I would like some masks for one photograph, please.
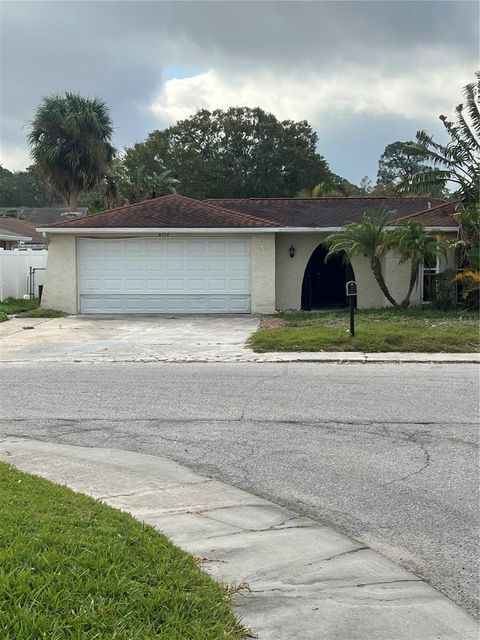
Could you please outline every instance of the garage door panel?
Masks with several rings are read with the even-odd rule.
[[[186,266],[188,271],[197,273],[198,272],[202,272],[207,271],[204,259],[196,258],[192,259],[187,259]]]
[[[137,258],[138,259],[133,259],[127,258],[124,262],[125,266],[125,270],[128,272],[133,271],[141,271],[145,269],[145,261]]]
[[[169,240],[166,244],[166,251],[168,255],[172,255],[172,254],[176,255],[183,254],[185,249],[184,242],[185,241],[179,241]]]
[[[186,285],[188,290],[192,292],[198,293],[203,292],[201,293],[205,293],[208,291],[207,286],[207,282],[205,279],[195,278],[187,279]]]
[[[113,278],[114,277],[106,277],[103,282],[104,282],[104,290],[106,293],[115,292],[122,292],[124,288],[125,284],[125,279],[117,277]],[[97,287],[94,291],[98,291]]]
[[[111,240],[79,238],[78,242],[80,307],[82,313],[249,313],[251,304],[250,287],[250,241],[244,238],[155,238]]]
[[[90,263],[87,267],[88,271],[92,270],[99,271],[102,267],[107,271],[111,271],[118,272],[122,267],[122,260],[117,258],[105,258],[102,266],[102,261],[98,260],[93,260],[93,267]],[[89,263],[91,260],[89,257]]]
[[[241,292],[244,293],[248,292],[249,284],[246,279],[231,279],[230,282],[230,287],[231,291],[237,293]]]

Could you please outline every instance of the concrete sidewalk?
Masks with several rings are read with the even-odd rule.
[[[184,549],[204,559],[204,569],[216,579],[238,585],[245,582],[249,588],[233,596],[238,615],[253,634],[263,640],[477,640],[479,627],[466,612],[416,576],[399,567],[376,552],[329,528],[248,493],[199,475],[167,459],[119,450],[68,446],[8,437],[0,442],[0,458],[26,471],[40,475],[102,500],[158,528]]]

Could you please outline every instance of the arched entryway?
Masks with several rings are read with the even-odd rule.
[[[312,254],[306,267],[303,280],[301,306],[302,310],[312,310],[316,309],[345,307],[348,303],[346,295],[346,282],[355,279],[353,270],[350,264],[345,262],[342,254],[336,255],[325,262],[327,250],[323,245],[319,245]]]

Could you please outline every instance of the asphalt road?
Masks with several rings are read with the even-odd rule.
[[[412,570],[478,616],[478,527],[479,523],[478,422],[479,383],[476,365],[429,365],[250,364],[173,364],[147,363],[87,364],[38,363],[0,365],[0,435],[15,435],[75,445],[113,447],[166,456],[208,475],[239,486],[305,513],[352,536]]]

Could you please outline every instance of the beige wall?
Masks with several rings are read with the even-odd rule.
[[[401,303],[408,291],[410,277],[411,261],[400,263],[399,255],[394,252],[389,252],[384,261],[384,276],[386,284],[393,298],[399,303]],[[421,285],[422,269],[420,266],[416,284],[411,294],[410,303],[411,306],[417,306],[421,304],[422,283]],[[390,306],[385,298],[384,303],[385,306]]]
[[[308,261],[313,252],[325,238],[327,234],[317,233],[281,233],[276,236],[276,310],[301,309],[301,294],[303,278]],[[384,297],[370,270],[368,260],[362,256],[353,259],[352,264],[358,288],[358,298],[357,303],[359,308],[379,307],[384,305]],[[289,254],[290,245],[295,247],[295,255],[292,259]]]
[[[274,233],[251,235],[252,281],[252,313],[275,313],[275,293],[276,245]]]
[[[76,236],[64,235],[53,235],[49,237],[48,249],[47,268],[41,306],[45,308],[50,308],[73,314],[77,313],[77,280],[76,257]]]

